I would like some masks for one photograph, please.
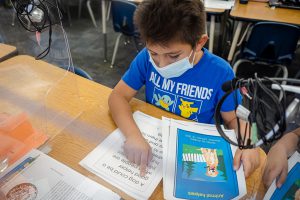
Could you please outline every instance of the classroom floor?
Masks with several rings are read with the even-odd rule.
[[[103,51],[103,40],[100,15],[100,5],[96,1],[92,1],[92,5],[97,22],[98,28],[94,27],[88,13],[87,8],[83,5],[82,12],[82,16],[78,19],[78,7],[74,6],[71,6],[71,23],[67,20],[67,16],[64,20],[64,27],[67,33],[74,65],[82,68],[88,72],[96,82],[107,86],[113,88],[127,69],[130,63],[135,56],[137,52],[133,42],[125,46],[122,39],[121,40],[114,68],[110,68],[110,62],[112,55],[114,45],[117,34],[113,31],[111,17],[107,24],[108,32],[107,36],[108,52],[107,51],[108,62],[104,62]],[[35,50],[37,46],[35,39],[35,33],[27,32],[15,19],[15,25],[12,27],[12,16],[13,10],[0,6],[0,37],[2,37],[3,42],[9,44],[16,46],[20,54],[36,55]],[[298,48],[294,61],[289,69],[292,76],[299,70],[300,64],[300,48]],[[53,45],[52,53],[60,53],[55,49],[59,49],[60,45],[65,45],[63,41],[53,37],[54,42],[57,41],[58,45]],[[217,37],[215,37],[214,48],[215,51],[219,50]],[[143,89],[137,96],[137,98],[144,100]],[[219,23],[217,23],[215,36],[219,35]],[[221,48],[222,50],[229,48]]]

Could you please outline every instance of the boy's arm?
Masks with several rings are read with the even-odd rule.
[[[128,86],[123,80],[120,80],[118,84],[116,85],[109,98],[108,102],[111,113],[114,120],[116,124],[120,129],[125,136],[126,140],[124,144],[124,150],[125,154],[130,161],[140,165],[141,175],[145,174],[146,167],[152,158],[152,154],[151,147],[143,137],[133,118],[131,108],[128,102],[136,95],[137,91]]]
[[[242,149],[237,149],[237,150],[234,157],[234,169],[236,170],[240,167],[241,161],[243,162],[244,170],[245,177],[248,177],[259,165],[260,158],[259,157],[259,151],[258,147],[253,149],[246,149],[240,150]],[[221,112],[221,115],[225,125],[230,129],[232,129],[236,130],[237,128],[237,124],[235,111],[232,111],[228,112]],[[241,121],[240,122],[240,127],[241,133],[245,133],[246,126],[244,125],[246,124]],[[247,132],[249,132],[249,128],[247,128],[247,130],[246,134],[249,135]],[[247,138],[244,140],[247,141]]]
[[[298,135],[299,138],[300,136],[300,128],[295,129],[294,131],[290,131],[292,132],[297,135]]]
[[[294,152],[296,150],[300,135],[300,128],[286,134],[272,147],[268,153],[267,159],[267,163],[264,172],[263,177],[263,181],[266,186],[269,187],[274,179],[277,178],[276,185],[277,187],[281,187],[281,186],[285,181],[288,171],[288,164],[287,160],[289,156],[291,156]]]
[[[284,135],[276,144],[277,145],[281,145],[284,149],[286,153],[287,157],[291,156],[295,151],[296,150],[300,135],[300,128],[298,128]]]

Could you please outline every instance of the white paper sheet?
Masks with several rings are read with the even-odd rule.
[[[166,118],[163,118],[162,123],[162,129],[164,152],[163,151],[164,161],[164,169],[163,173],[164,183],[164,198],[169,200],[172,199],[182,199],[174,197],[174,189],[176,161],[176,155],[177,149],[176,151],[177,139],[177,129],[187,130],[192,132],[210,135],[220,136],[217,131],[214,125],[202,124],[194,122],[188,122],[177,120],[170,119]],[[239,196],[234,199],[239,199],[247,193],[246,189],[246,185],[242,165],[236,172],[238,181]],[[229,130],[226,135],[232,135],[232,140],[235,140],[235,136],[234,132]],[[232,150],[233,156],[237,148],[237,147],[230,145]],[[229,134],[230,131],[233,134]]]
[[[0,189],[7,199],[28,199],[55,200],[59,199],[70,200],[96,200],[100,199],[119,200],[120,196],[108,189],[82,175],[73,170],[43,153],[37,150],[33,150],[26,155],[7,170],[8,174],[12,170],[22,166],[26,166],[26,167],[8,176],[5,174],[1,174],[0,185],[1,183]],[[32,162],[27,162],[27,160],[31,158],[37,158]]]
[[[234,6],[235,2],[234,0],[228,0],[230,1],[222,0],[204,0],[205,8],[223,9],[230,9]]]
[[[123,146],[125,139],[123,135],[119,129],[117,129],[113,132],[98,146],[80,162],[80,165],[89,170],[134,198],[139,199],[148,199],[162,178],[162,145],[161,124],[161,120],[155,118],[147,115],[141,112],[136,111],[133,116],[144,137],[149,143],[152,148],[153,158],[150,164],[147,168],[147,172],[145,177],[141,177],[139,167],[134,164],[130,163],[124,155],[123,150]]]

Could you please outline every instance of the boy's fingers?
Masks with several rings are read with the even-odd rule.
[[[252,165],[248,160],[244,160],[243,163],[244,173],[246,179],[250,174],[252,170]]]
[[[146,153],[142,153],[141,155],[141,159],[140,172],[140,176],[145,176],[147,163],[148,159],[148,154]]]
[[[276,177],[278,173],[279,175],[278,169],[274,168],[273,170],[271,169],[267,170],[264,175],[265,175],[265,184],[268,188]]]
[[[234,170],[238,170],[240,166],[241,162],[242,150],[238,149],[235,154],[234,159],[234,167],[233,165],[234,169]]]
[[[276,185],[279,189],[285,181],[287,176],[287,169],[285,168],[283,169],[282,170],[276,183]]]
[[[127,152],[127,158],[130,162],[134,162],[135,160],[133,153],[129,152]]]
[[[148,153],[147,165],[149,166],[151,161],[153,157],[152,150],[150,149]]]
[[[0,192],[0,199],[3,200],[1,199],[5,200],[6,198],[5,194],[1,191]]]
[[[134,159],[134,163],[138,165],[142,164],[141,163],[141,155],[143,154],[135,153]]]
[[[145,176],[146,172],[146,165],[142,164],[140,166],[140,176]]]
[[[262,179],[265,186],[268,187],[269,187],[269,181],[270,183],[269,176],[270,171],[267,165],[265,169],[266,170],[264,170]]]
[[[146,153],[142,153],[141,156],[141,165],[147,166],[148,156],[148,154]]]

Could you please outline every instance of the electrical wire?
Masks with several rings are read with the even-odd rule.
[[[215,118],[216,127],[221,136],[231,144],[237,146],[241,149],[245,149],[252,148],[278,140],[283,134],[286,129],[286,97],[285,92],[279,81],[286,81],[291,83],[300,84],[300,80],[295,79],[271,78],[266,77],[262,78],[258,78],[256,74],[254,78],[244,79],[234,79],[229,82],[230,88],[225,89],[224,85],[228,86],[228,82],[223,85],[222,87],[225,93],[216,106],[214,118]],[[249,115],[246,120],[242,120],[246,123],[245,126],[241,126],[240,119],[237,114],[237,131],[236,135],[237,139],[236,141],[231,140],[225,133],[222,128],[221,107],[228,97],[233,93],[233,95],[235,106],[235,112],[239,112],[237,102],[237,92],[240,92],[243,96],[243,100],[241,105],[249,111]],[[257,135],[258,141],[252,141],[251,136],[254,122],[258,131]],[[282,99],[271,88],[272,84],[278,85],[280,93],[282,95]],[[242,130],[241,128],[246,128]]]
[[[21,25],[28,31],[33,32],[37,32],[41,33],[48,28],[48,45],[45,50],[44,50],[39,54],[36,57],[37,60],[41,59],[45,57],[49,54],[51,48],[52,40],[52,27],[56,22],[51,18],[51,14],[54,11],[51,9],[57,9],[58,14],[59,16],[59,20],[57,21],[61,21],[61,19],[59,13],[60,13],[57,0],[55,0],[55,3],[45,0],[16,0],[16,4],[12,3],[16,12],[17,17]]]

